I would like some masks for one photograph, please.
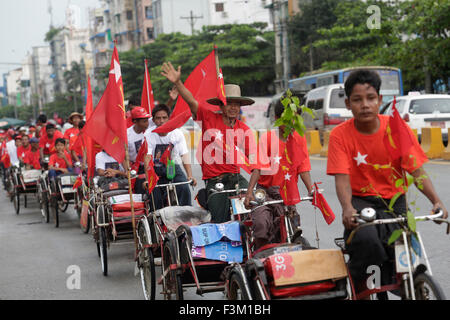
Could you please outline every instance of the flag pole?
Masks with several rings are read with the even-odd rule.
[[[217,45],[214,44],[214,51],[216,67],[216,71],[217,77],[218,77],[220,73],[219,62],[218,48]]]
[[[147,95],[147,101],[149,109],[149,114],[151,111],[151,109],[152,107],[150,103],[149,88],[149,80],[147,76],[148,72],[147,59],[145,59],[145,84]]]
[[[131,210],[133,235],[135,247],[135,255],[137,254],[137,250],[138,248],[136,232],[135,219],[134,202],[132,190],[131,177],[131,168],[130,164],[129,157],[128,147],[126,143],[124,144],[125,150],[125,162],[127,166],[126,171],[127,169],[127,175],[129,188],[130,202]]]

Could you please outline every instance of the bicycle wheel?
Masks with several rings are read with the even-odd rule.
[[[231,277],[229,285],[228,298],[230,300],[249,300],[249,297],[246,289],[245,288],[244,282],[240,275],[238,273],[234,273]]]
[[[440,286],[432,277],[425,273],[420,273],[414,278],[414,282],[415,294],[416,300],[446,300],[445,295]]]
[[[108,272],[108,268],[107,249],[107,245],[106,230],[104,227],[100,227],[100,256],[101,260],[102,270],[104,276],[107,276]]]
[[[25,193],[24,198],[24,208],[27,208],[27,203],[28,205],[27,200],[27,196]]]
[[[164,245],[163,254],[163,261],[162,265],[163,269],[163,274],[166,274],[165,278],[163,280],[163,288],[164,296],[166,300],[171,300],[173,294],[177,300],[183,300],[183,292],[181,276],[182,275],[178,274],[176,269],[171,269],[170,266],[176,263],[174,256],[175,253],[172,245],[170,241],[166,241]],[[167,275],[166,273],[167,269]]]
[[[155,300],[156,281],[155,270],[155,264],[153,251],[151,247],[143,247],[150,244],[148,240],[146,235],[145,228],[141,225],[139,229],[139,238],[140,238],[138,250],[139,254],[138,259],[140,273],[144,296],[146,300]]]
[[[18,215],[20,211],[20,192],[19,194],[18,190],[15,190],[13,198],[14,206],[16,214]]]
[[[56,228],[60,227],[59,226],[59,209],[58,202],[56,198],[52,198],[51,201],[51,208],[54,221],[55,227]]]
[[[66,212],[67,209],[69,205],[69,202],[58,201],[58,207],[61,212]]]

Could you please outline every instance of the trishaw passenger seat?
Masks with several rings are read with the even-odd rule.
[[[176,231],[177,228],[181,225],[186,225],[190,226],[197,225],[204,223],[207,223],[211,221],[211,215],[208,211],[201,208],[189,206],[173,206],[169,207],[166,207],[157,211],[157,213],[161,218],[165,226],[170,230]]]

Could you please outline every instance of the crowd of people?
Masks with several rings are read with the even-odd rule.
[[[427,176],[422,166],[427,160],[419,145],[415,147],[414,161],[409,157],[393,161],[384,148],[383,141],[387,129],[388,117],[378,113],[382,98],[379,93],[381,81],[377,73],[363,70],[354,72],[346,80],[345,87],[347,108],[351,110],[354,117],[331,131],[329,144],[327,174],[334,176],[337,196],[341,205],[345,236],[356,226],[355,213],[366,206],[376,208],[378,219],[390,218],[382,204],[390,201],[399,189],[392,181],[392,172],[405,170],[417,178]],[[193,119],[202,123],[202,154],[214,141],[233,133],[234,145],[244,151],[250,162],[258,154],[252,147],[252,137],[244,134],[249,127],[239,119],[241,106],[252,104],[254,100],[242,96],[238,85],[225,85],[226,105],[218,97],[211,97],[207,102],[197,101],[181,80],[181,71],[169,63],[162,66],[162,73],[173,85],[168,103],[156,105],[149,114],[140,104],[139,100],[131,98],[128,103],[127,121],[128,149],[130,161],[134,162],[145,140],[147,147],[145,161],[139,165],[138,174],[143,175],[152,161],[160,184],[168,182],[167,172],[168,160],[176,159],[174,174],[170,180],[174,182],[192,181],[193,185],[197,185],[190,163],[190,152],[182,131],[176,129],[168,133],[156,133],[152,131],[169,121],[171,110],[178,95],[186,101],[191,111]],[[269,131],[270,138],[260,137],[260,141],[270,141],[278,146],[274,149],[267,145],[259,151],[279,165],[269,173],[258,167],[253,168],[249,182],[242,176],[238,165],[226,161],[225,155],[219,160],[201,162],[202,178],[207,195],[217,182],[223,183],[225,189],[248,188],[244,206],[251,208],[254,187],[263,188],[270,199],[281,199],[281,189],[286,179],[293,179],[297,183],[301,179],[308,192],[312,193],[311,165],[308,155],[306,139],[293,131],[293,148],[288,156],[283,125],[279,130]],[[8,154],[11,164],[21,164],[28,169],[40,169],[47,157],[50,178],[66,172],[77,173],[86,170],[86,153],[76,141],[84,124],[83,115],[75,112],[70,115],[69,120],[71,127],[61,131],[43,115],[39,116],[36,125],[0,133],[1,155]],[[364,290],[367,265],[376,265],[386,266],[392,258],[392,250],[388,248],[387,241],[392,231],[385,226],[376,226],[357,234],[348,250],[350,254],[350,270],[358,285],[358,290]],[[255,241],[257,249],[277,240],[279,225],[276,218],[279,207],[273,206],[256,209],[252,215]],[[125,178],[128,163],[119,163],[99,147],[95,159],[96,174],[107,180]],[[211,214],[213,222],[222,223],[230,220],[228,195],[220,195],[205,202]],[[446,219],[449,214],[433,187],[430,178],[424,178],[421,190],[430,201],[434,209],[441,208]],[[176,189],[179,202],[181,206],[192,206],[191,189],[186,185]],[[155,188],[153,192],[156,210],[165,206],[163,191]],[[135,185],[135,193],[146,193],[148,182],[146,178],[140,178]],[[405,212],[405,202],[400,199],[394,207],[395,212],[401,214]],[[275,107],[276,118],[282,117],[285,107],[280,101]],[[212,130],[216,131],[215,139],[205,137]],[[293,161],[300,153],[305,155],[301,162]],[[3,169],[9,165],[2,156]],[[390,167],[380,168],[382,164],[390,164]],[[209,105],[216,105],[218,109],[212,109]],[[271,154],[271,150],[277,150],[277,154]]]

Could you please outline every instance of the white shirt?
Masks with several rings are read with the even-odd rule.
[[[153,158],[155,165],[158,165],[161,156],[170,144],[174,145],[173,146],[171,157],[173,159],[178,163],[180,163],[180,159],[176,157],[181,157],[189,152],[186,141],[184,135],[180,129],[175,129],[169,133],[165,136],[161,136],[148,130],[146,131],[145,136],[148,146],[148,154],[153,156]]]
[[[96,154],[96,169],[100,169],[105,170],[109,168],[122,171],[125,171],[122,166],[121,164],[120,164],[113,158],[103,151]]]
[[[62,128],[62,132],[64,135],[64,132],[68,129],[72,128],[74,126],[68,122],[64,123],[64,124]]]
[[[19,160],[17,154],[17,148],[15,144],[15,140],[12,140],[6,143],[6,145],[7,151],[9,155],[11,164],[13,165],[19,163]]]
[[[134,125],[127,129],[128,149],[130,160],[130,161],[135,162],[136,160],[137,154],[139,151],[140,147],[144,140],[144,132],[140,133],[136,133],[134,129]]]

